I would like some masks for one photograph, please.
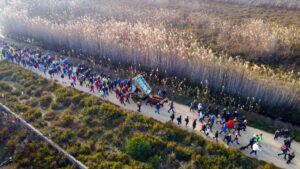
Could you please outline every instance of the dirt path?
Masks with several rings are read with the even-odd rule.
[[[238,148],[249,143],[249,139],[255,134],[263,133],[262,150],[258,154],[256,158],[273,163],[281,168],[300,169],[300,157],[299,159],[300,151],[300,143],[296,142],[293,142],[291,147],[295,152],[296,157],[293,160],[291,164],[287,165],[285,159],[284,161],[283,156],[278,157],[276,154],[280,152],[280,148],[283,143],[283,139],[273,140],[274,135],[248,126],[246,132],[241,132],[241,136],[239,140],[240,146],[234,143],[230,143],[230,146]],[[189,107],[178,103],[174,103],[175,111],[176,111],[175,116],[177,117],[182,114],[182,119],[183,125],[178,127],[188,130],[192,131],[192,123],[194,119],[198,119],[197,117],[197,113],[193,113],[189,112]],[[160,114],[155,113],[155,106],[151,106],[143,104],[141,110],[141,114],[155,119],[162,122],[166,122],[170,120],[170,115],[167,111],[168,107],[166,104],[160,111]],[[134,103],[123,105],[119,101],[115,96],[115,94],[112,94],[107,97],[103,99],[120,106],[121,107],[126,110],[132,111],[136,111],[137,107]],[[69,86],[69,81],[67,78],[67,84],[61,84],[60,74],[51,79],[47,73],[46,75],[38,71],[32,70],[31,71],[52,81],[55,80],[60,84],[64,86]],[[211,141],[214,133],[217,128],[220,132],[220,125],[214,125],[212,133],[207,137],[200,133],[200,124],[197,120],[197,126],[194,132],[196,132]],[[84,86],[79,86],[77,83],[76,89],[92,94],[100,98],[100,93],[93,93],[89,92],[89,89]],[[185,126],[184,118],[189,115],[190,121],[188,125],[189,126]],[[241,151],[248,156],[255,157],[255,155],[249,155],[250,149],[248,149]],[[219,136],[219,144],[225,144],[221,141],[225,135],[224,134]],[[175,121],[177,122],[175,117]]]

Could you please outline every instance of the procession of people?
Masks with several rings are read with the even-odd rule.
[[[27,48],[20,49],[1,43],[2,49],[0,53],[0,58],[5,58],[12,62],[19,64],[21,66],[26,67],[32,70],[38,71],[46,75],[48,73],[51,79],[56,76],[60,77],[62,84],[67,84],[67,80],[72,88],[74,88],[78,85],[88,88],[90,93],[98,93],[99,97],[104,98],[114,93],[115,97],[125,106],[132,100],[131,95],[131,91],[132,83],[131,79],[123,79],[119,78],[113,79],[110,75],[92,70],[90,66],[82,63],[82,64],[75,65],[63,56],[52,56],[48,53],[43,53],[39,50],[32,50]],[[170,115],[170,120],[173,124],[175,118],[177,122],[178,127],[186,127],[190,124],[195,131],[198,125],[199,127],[199,132],[204,134],[206,138],[211,136],[211,140],[219,141],[218,138],[223,135],[223,142],[228,145],[235,144],[239,146],[240,150],[244,150],[250,148],[250,154],[258,155],[258,151],[263,151],[263,134],[256,134],[249,140],[249,144],[241,146],[239,140],[242,136],[241,132],[246,132],[247,124],[248,122],[246,116],[241,116],[237,110],[231,111],[225,107],[221,110],[216,106],[214,107],[210,104],[205,105],[193,100],[190,105],[190,113],[197,114],[194,116],[182,116],[182,112],[176,112],[176,108],[173,101],[170,101],[167,111]],[[278,156],[284,156],[284,159],[287,159],[287,164],[291,163],[292,159],[295,157],[295,153],[291,149],[291,144],[293,139],[290,135],[290,129],[282,129],[275,132],[274,142],[281,138],[285,138],[284,144],[280,149]],[[142,112],[142,100],[138,100],[135,102],[138,112]],[[154,113],[161,114],[161,107],[160,103],[156,103]],[[159,93],[159,95],[166,95],[166,93],[163,89],[164,93]],[[182,118],[184,118],[185,125],[182,125]]]

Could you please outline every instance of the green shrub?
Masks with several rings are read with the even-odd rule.
[[[67,129],[63,131],[60,129],[56,131],[51,134],[51,139],[52,139],[57,143],[61,143],[61,144],[65,143],[69,143],[72,139],[72,138],[74,135],[74,131],[73,131],[69,129]]]
[[[33,95],[36,97],[41,97],[43,92],[43,89],[42,88],[38,88],[34,90]]]
[[[18,98],[16,96],[10,95],[5,99],[8,101],[13,102],[17,102],[18,100]]]
[[[39,100],[35,98],[33,98],[31,99],[26,101],[25,104],[32,107],[36,107],[39,103]]]
[[[74,116],[70,114],[65,114],[61,117],[60,121],[62,125],[66,127],[67,126],[71,126],[69,125],[73,124],[74,120]]]
[[[14,73],[10,70],[3,70],[5,71],[0,71],[0,79],[3,80],[8,77],[9,77]]]
[[[92,115],[90,116],[94,115],[98,115],[99,111],[100,113],[101,107],[100,106],[94,105],[93,106],[85,107],[84,109],[84,113],[88,115]]]
[[[17,96],[21,96],[22,93],[20,89],[18,88],[14,89],[11,91],[11,94]]]
[[[89,146],[83,145],[80,147],[80,152],[79,150],[80,154],[89,155],[91,152],[91,150]]]
[[[64,106],[62,104],[55,101],[56,102],[52,102],[50,105],[51,109],[55,110],[59,110],[63,108]]]
[[[52,101],[52,95],[50,94],[45,94],[47,95],[43,95],[40,99],[39,101],[41,106],[45,108],[48,108]]]
[[[148,161],[152,166],[154,168],[158,168],[160,163],[162,162],[161,156],[156,155],[151,157],[150,157]]]
[[[79,104],[82,98],[83,99],[84,98],[83,94],[74,94],[76,95],[72,96],[72,98],[71,98],[73,103],[75,104]]]
[[[101,105],[102,103],[102,101],[100,99],[93,96],[88,96],[90,97],[86,97],[82,99],[81,98],[79,105],[82,107],[88,107],[96,105]]]
[[[53,119],[57,119],[57,116],[55,111],[51,110],[47,112],[46,112],[44,116],[44,119],[48,121],[55,120]]]
[[[130,139],[128,143],[127,142],[126,153],[136,160],[145,162],[145,161],[149,160],[148,159],[151,155],[151,143],[143,138],[137,137],[132,137],[134,138]]]
[[[36,119],[40,118],[42,115],[40,111],[35,109],[30,109],[23,114],[23,115],[26,120],[30,122],[35,120]]]
[[[0,82],[0,90],[9,92],[13,89],[7,82],[1,81]]]
[[[191,158],[191,156],[193,152],[192,150],[188,149],[185,147],[184,149],[180,146],[178,145],[175,150],[176,158],[181,161],[189,161]]]
[[[49,82],[45,79],[43,78],[39,78],[38,77],[37,82],[39,85],[44,85],[48,83]]]
[[[23,94],[19,97],[20,99],[21,100],[25,100],[30,98],[27,94]]]
[[[30,107],[26,105],[18,103],[15,104],[16,110],[16,112],[25,112],[30,109]]]

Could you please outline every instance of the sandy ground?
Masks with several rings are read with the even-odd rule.
[[[247,127],[246,132],[241,132],[242,137],[239,137],[240,146],[235,143],[230,143],[229,147],[234,147],[238,148],[245,145],[249,144],[249,139],[255,134],[263,134],[262,151],[258,152],[257,156],[249,154],[250,148],[242,151],[245,155],[257,158],[257,159],[267,161],[273,163],[277,166],[283,168],[300,169],[300,143],[294,141],[291,146],[294,151],[296,156],[293,160],[291,164],[287,165],[285,159],[284,161],[283,156],[278,157],[277,154],[281,152],[280,148],[283,144],[283,139],[274,140],[274,135],[261,130],[250,127]],[[200,133],[200,123],[201,122],[197,121],[197,126],[194,132],[192,129],[192,123],[194,119],[198,119],[196,113],[189,112],[189,107],[174,102],[175,112],[175,116],[174,125],[178,124],[176,118],[177,117],[182,114],[182,125],[178,127],[200,134],[208,140],[212,141],[212,138],[216,129],[220,130],[220,125],[214,125],[212,133],[207,137]],[[160,114],[155,113],[155,106],[151,106],[142,104],[141,113],[146,116],[151,117],[159,121],[164,122],[170,121],[170,115],[167,111],[169,107],[166,103],[160,110]],[[109,96],[104,99],[121,107],[126,110],[131,111],[137,111],[137,107],[133,101],[131,101],[131,104],[126,103],[126,105],[121,104],[114,94],[110,94]],[[46,75],[38,71],[32,70],[34,72],[50,80],[56,80],[60,84],[64,86],[69,86],[70,84],[69,80],[66,78],[68,84],[61,84],[60,74],[51,79],[47,73]],[[100,98],[100,94],[95,92],[96,93],[89,92],[89,89],[84,86],[79,86],[77,83],[76,89],[92,94]],[[186,116],[189,116],[190,120],[188,125],[186,127],[184,120]],[[219,144],[225,144],[221,141],[224,137],[224,134],[219,136]]]

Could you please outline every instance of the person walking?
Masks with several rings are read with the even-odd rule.
[[[119,98],[120,91],[118,87],[116,87],[115,91],[116,95],[116,98]]]
[[[182,116],[181,115],[177,118],[178,124],[178,126],[180,126],[182,121]]]
[[[294,151],[290,151],[292,152],[288,153],[288,157],[287,164],[291,163],[291,161],[295,156],[295,155]]]
[[[156,106],[155,114],[156,113],[160,114],[160,103],[157,103]]]
[[[138,100],[136,104],[138,108],[138,110],[136,111],[141,112],[141,102],[139,101]]]
[[[65,79],[64,74],[61,74],[61,76],[62,84],[66,84],[66,80]]]
[[[204,117],[204,113],[203,115],[202,111],[200,111],[199,116],[199,120],[202,124],[203,123]]]
[[[227,128],[226,124],[224,122],[221,128],[222,128],[222,129],[219,134],[223,134],[222,133],[226,134]]]
[[[208,127],[207,125],[206,132],[206,137],[208,137],[211,130],[209,125]]]
[[[218,142],[218,138],[219,132],[220,131],[216,130],[215,134],[216,135],[212,138],[217,140],[215,141]]]
[[[282,153],[278,153],[278,156],[284,155],[284,159],[286,159],[287,154],[289,150],[288,147],[287,148],[284,144],[281,148]]]
[[[202,130],[205,135],[206,127],[206,123],[203,123],[201,129],[200,133]]]
[[[170,109],[169,107],[168,113],[170,113],[171,109],[174,114],[174,102],[172,100],[170,104],[169,103]]]
[[[193,127],[193,131],[196,127],[197,120],[196,118],[193,122],[192,127]]]
[[[87,80],[85,80],[86,87],[89,87],[89,81]]]
[[[199,114],[202,109],[202,104],[200,102],[198,105],[198,112]]]
[[[123,95],[122,93],[120,96],[120,102],[124,105],[126,105],[124,101],[125,97],[124,93]]]
[[[260,147],[262,147],[262,132],[257,138],[257,142]]]
[[[130,104],[130,100],[129,102],[130,97],[130,93],[128,91],[126,94],[126,102]]]
[[[70,83],[71,87],[75,88],[74,84],[74,80],[72,79],[71,78]]]
[[[189,117],[188,115],[185,119],[186,125],[187,126],[189,122]]]
[[[93,92],[94,94],[94,85],[92,83],[90,86],[90,92]],[[71,79],[71,81],[72,81],[72,80]]]
[[[239,144],[238,139],[239,141],[238,133],[236,133],[234,139],[233,138],[232,142],[236,141],[236,144]]]
[[[103,90],[100,90],[100,94],[101,98],[105,98],[105,95]]]
[[[274,140],[277,140],[280,135],[280,131],[278,129],[275,131]]]
[[[216,124],[219,124],[217,123],[221,124],[222,120],[221,114],[218,114]]]
[[[214,114],[213,114],[210,119],[211,119],[211,127],[210,125],[211,129],[212,129],[216,118]]]
[[[243,150],[249,147],[250,146],[252,150],[254,143],[255,145],[256,139],[257,138],[253,137],[249,140],[249,144],[240,148],[240,150]]]
[[[170,117],[171,119],[172,124],[173,122],[173,121],[175,118],[175,114],[173,112]]]
[[[231,141],[233,139],[231,138],[231,134],[227,134],[224,138],[223,141],[227,140],[225,141],[227,141],[227,144],[228,146]]]
[[[255,143],[252,148],[252,152],[251,150],[250,154],[254,153],[257,157],[257,151],[261,151],[261,149],[259,147],[258,143]]]

